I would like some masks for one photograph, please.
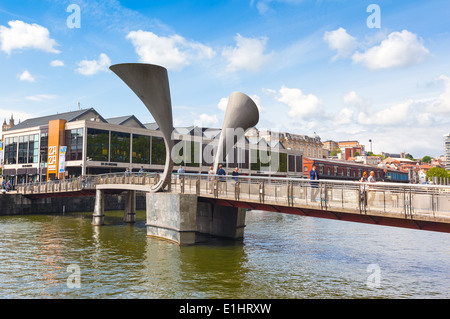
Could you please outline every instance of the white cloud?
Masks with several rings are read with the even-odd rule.
[[[186,40],[186,39],[179,35],[174,35],[167,37],[159,36],[151,32],[139,30],[137,31],[132,31],[126,36],[133,44],[141,62],[156,64],[160,65],[169,69],[180,70],[189,65],[194,61],[198,60],[211,59],[216,55],[215,51],[211,48],[198,42]]]
[[[110,59],[106,54],[102,53],[100,55],[98,60],[84,60],[78,63],[78,67],[77,72],[86,76],[93,75],[101,71],[107,71],[110,65],[111,65],[111,61]]]
[[[389,107],[373,113],[360,112],[358,116],[358,121],[360,124],[371,125],[391,125],[406,124],[409,118],[411,107],[414,106],[414,100],[410,99],[405,102],[395,104]]]
[[[221,98],[217,106],[218,106],[219,109],[225,112],[227,107],[228,102],[228,98]]]
[[[50,62],[50,66],[55,67],[60,67],[64,66],[64,62],[60,60],[54,60]]]
[[[261,99],[258,95],[254,94],[255,95],[249,95],[249,96],[257,106],[259,112],[264,112],[264,108],[261,105]],[[218,104],[217,105],[219,109],[225,112],[228,104],[228,98],[221,98]]]
[[[284,103],[290,107],[290,111],[288,113],[289,116],[294,118],[307,119],[317,117],[322,117],[323,115],[324,108],[322,100],[316,96],[312,94],[304,94],[300,89],[296,88],[288,88],[284,86],[277,92],[275,90],[275,99],[280,102]],[[273,93],[273,90],[264,90],[268,93]]]
[[[340,27],[339,29],[333,31],[325,32],[323,39],[327,42],[330,48],[337,51],[337,55],[332,59],[335,60],[338,58],[344,58],[348,57],[352,55],[357,46],[357,42],[355,38],[348,34],[344,28]]]
[[[444,90],[437,98],[430,102],[426,108],[427,111],[434,114],[443,115],[450,115],[450,77],[449,77],[445,75],[441,75],[435,80],[438,81],[442,81],[444,84]]]
[[[203,127],[213,125],[215,125],[219,123],[219,121],[216,115],[209,115],[204,113],[200,115],[200,121]]]
[[[34,82],[35,82],[35,78],[32,76],[28,70],[25,70],[24,72],[18,75],[18,77],[21,81]]]
[[[351,108],[344,107],[344,108],[340,110],[336,116],[335,120],[335,124],[338,125],[344,125],[352,123],[353,121],[354,110],[350,109]]]
[[[357,52],[352,56],[353,63],[360,63],[371,69],[386,69],[398,67],[404,67],[414,65],[422,62],[430,54],[428,49],[423,45],[421,40],[418,39],[417,35],[406,30],[399,32],[393,32],[389,34],[387,39],[383,40],[378,46],[374,46],[363,53]]]
[[[228,63],[226,70],[229,72],[237,71],[242,69],[250,71],[257,71],[264,65],[268,63],[271,59],[272,54],[265,54],[264,52],[266,48],[267,38],[247,38],[243,37],[239,34],[235,37],[236,47],[227,47],[222,51],[222,55],[227,59]]]
[[[38,95],[30,96],[26,97],[27,100],[39,102],[43,101],[52,100],[58,97],[57,96],[57,95],[39,94]]]
[[[48,29],[37,24],[28,24],[19,20],[8,22],[9,28],[4,26],[0,26],[0,49],[9,55],[13,50],[30,49],[36,49],[51,53],[59,53],[61,52],[54,47],[58,45],[55,40],[50,38],[50,34]]]

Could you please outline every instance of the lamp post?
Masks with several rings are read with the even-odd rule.
[[[369,139],[370,147],[370,152],[373,153],[372,150],[372,139]]]

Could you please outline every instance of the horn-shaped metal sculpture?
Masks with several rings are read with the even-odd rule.
[[[214,172],[217,172],[218,166],[220,163],[224,162],[229,152],[234,146],[243,136],[246,130],[256,125],[259,120],[259,112],[257,106],[251,98],[240,92],[233,92],[229,97],[224,119],[221,132],[216,156],[214,164]]]
[[[174,165],[171,157],[171,153],[173,146],[173,142],[171,138],[173,130],[173,123],[171,99],[167,70],[161,66],[148,64],[131,63],[111,65],[110,69],[125,82],[140,99],[151,113],[163,135],[166,149],[166,158],[164,171],[159,181],[156,185],[152,186],[151,191],[156,192],[161,191],[170,182],[171,174]]]

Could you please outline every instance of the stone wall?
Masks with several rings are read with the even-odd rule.
[[[93,212],[94,208],[95,198],[94,196],[64,197],[59,197],[34,199],[32,200],[24,196],[17,194],[0,194],[0,215],[46,214],[49,213],[53,213],[57,214],[65,212]],[[122,193],[117,195],[105,195],[105,211],[118,210],[125,210],[126,193]],[[144,210],[146,206],[146,200],[145,193],[139,192],[136,195],[136,210]]]

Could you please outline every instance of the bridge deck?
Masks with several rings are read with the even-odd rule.
[[[329,181],[319,181],[312,184],[309,180],[299,179],[252,177],[212,176],[193,174],[185,174],[181,176],[174,175],[170,186],[166,191],[199,195],[201,199],[223,205],[265,210],[325,218],[413,228],[443,231],[450,232],[450,186],[445,186],[384,183],[366,184],[355,182]],[[132,190],[147,192],[153,184],[158,181],[158,175],[143,176],[138,174],[127,176],[123,174],[111,174],[90,177],[85,180],[63,181],[33,185],[23,185],[18,187],[18,192],[27,196],[37,197],[56,196],[93,195],[97,189],[113,192]]]

